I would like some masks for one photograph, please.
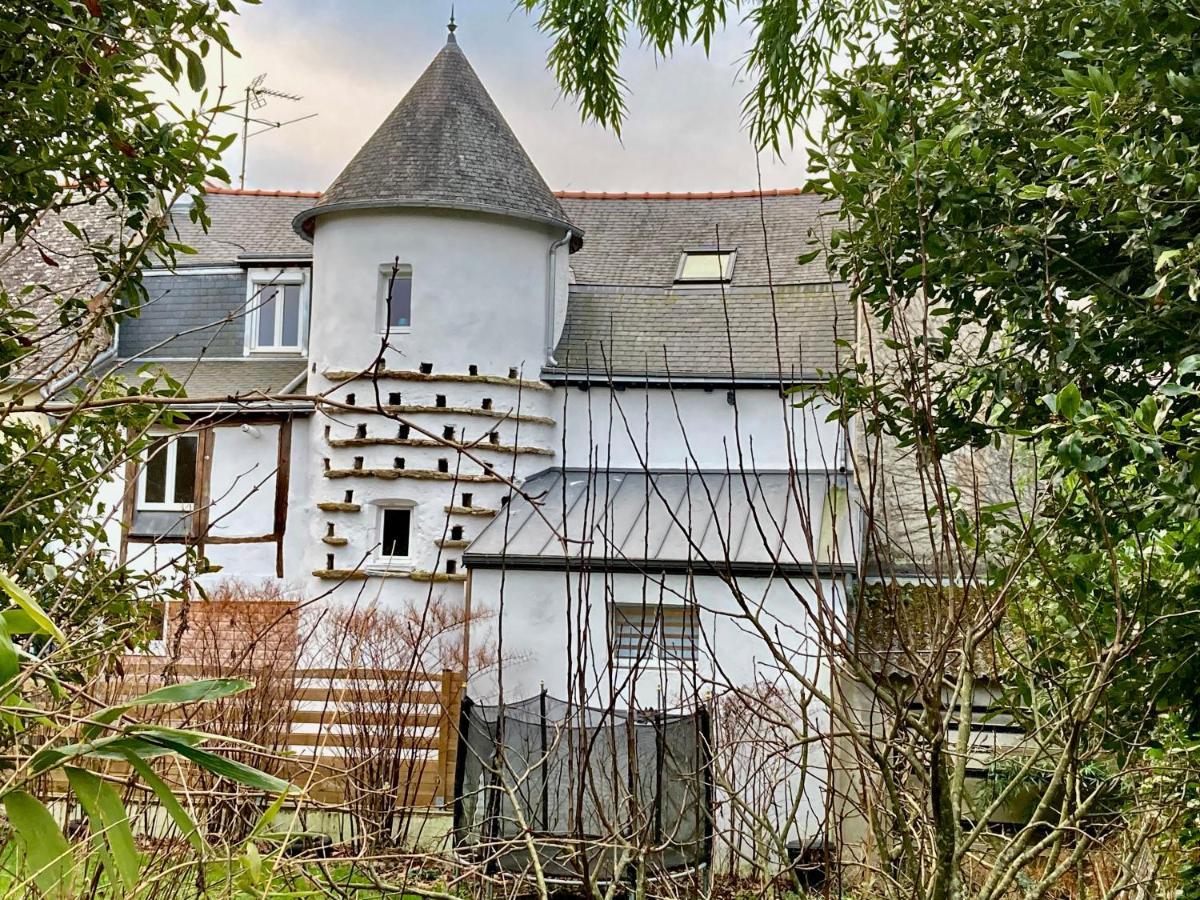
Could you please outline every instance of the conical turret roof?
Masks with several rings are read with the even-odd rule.
[[[292,224],[301,235],[311,237],[314,218],[326,212],[349,209],[423,207],[458,209],[512,216],[573,229],[572,250],[579,245],[582,232],[572,226],[562,208],[488,94],[451,32],[447,42],[417,81],[314,206],[297,216]]]

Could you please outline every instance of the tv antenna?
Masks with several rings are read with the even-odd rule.
[[[242,114],[238,116],[242,121],[241,161],[239,177],[239,187],[244,189],[248,139],[260,134],[315,117],[317,113],[310,114],[283,121],[276,121],[251,115],[251,111],[262,110],[272,98],[295,102],[302,100],[301,96],[265,87],[263,83],[266,77],[266,72],[255,77],[246,87]],[[250,128],[252,123],[261,127],[251,133]]]

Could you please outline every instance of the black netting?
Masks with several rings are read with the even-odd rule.
[[[456,779],[455,838],[457,847],[493,869],[513,872],[530,870],[531,842],[547,878],[632,878],[635,865],[645,865],[651,874],[708,863],[711,843],[710,722],[706,707],[687,714],[615,711],[580,708],[542,694],[524,701],[497,706],[476,705],[466,698],[463,705]]]

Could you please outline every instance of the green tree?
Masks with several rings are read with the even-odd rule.
[[[0,26],[0,379],[9,387],[0,412],[0,566],[28,588],[71,634],[71,645],[86,655],[100,646],[115,650],[145,642],[158,608],[143,599],[178,587],[125,567],[105,538],[105,523],[118,511],[100,501],[102,485],[145,449],[151,424],[173,425],[172,414],[134,403],[86,412],[87,404],[101,393],[111,399],[133,391],[112,383],[72,391],[67,387],[109,344],[118,317],[135,313],[144,298],[140,275],[148,265],[187,251],[173,241],[164,212],[185,193],[198,194],[206,178],[227,179],[218,158],[233,138],[213,130],[222,98],[205,87],[205,59],[232,52],[225,25],[235,6],[231,1],[144,3],[128,0],[21,0],[6,5]],[[79,406],[49,420],[21,413],[20,404],[57,392],[60,399]],[[186,110],[151,93],[151,83],[199,91],[199,109]],[[194,220],[205,222],[204,198],[198,195],[190,213]],[[178,388],[152,381],[143,390],[150,393]]]

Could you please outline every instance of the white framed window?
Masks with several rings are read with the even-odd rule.
[[[391,567],[411,565],[413,549],[415,505],[408,501],[389,501],[378,504],[376,559],[377,564]]]
[[[412,267],[408,265],[397,265],[394,278],[392,264],[380,265],[377,292],[377,329],[380,333],[395,332],[405,332],[411,328],[412,310]]]
[[[251,270],[247,282],[246,350],[252,354],[302,354],[306,348],[308,332],[308,281],[303,270]]]
[[[682,252],[675,278],[675,283],[727,283],[731,281],[736,260],[736,250],[719,250],[715,248],[696,248]]]
[[[610,606],[610,627],[614,661],[618,666],[627,667],[662,664],[694,663],[697,659],[698,639],[698,617],[695,607],[689,606],[646,603],[614,604]]]
[[[194,433],[157,436],[149,447],[139,473],[137,497],[137,509],[144,510],[186,511],[193,508],[196,498],[198,446],[198,434]]]

